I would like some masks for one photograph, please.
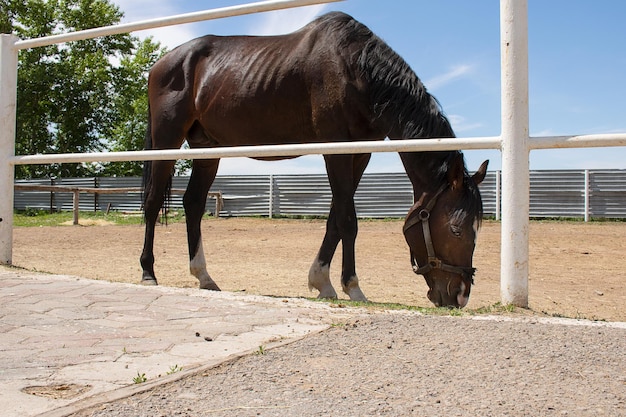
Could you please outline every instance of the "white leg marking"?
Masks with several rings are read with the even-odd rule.
[[[308,282],[309,290],[317,289],[320,292],[317,298],[324,298],[337,299],[337,294],[331,283],[329,265],[322,265],[322,264],[317,257],[313,263],[309,271]]]
[[[219,291],[219,287],[215,283],[210,276],[206,268],[206,261],[203,249],[202,239],[200,237],[197,250],[190,262],[190,270],[191,274],[197,278],[200,283],[199,287],[202,289],[216,290]]]

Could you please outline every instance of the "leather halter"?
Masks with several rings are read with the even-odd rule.
[[[430,213],[440,195],[446,190],[449,184],[444,184],[436,193],[424,208],[419,211],[417,216],[413,216],[407,219],[403,228],[403,232],[406,237],[406,232],[417,224],[421,223],[423,232],[424,240],[427,251],[427,263],[420,267],[412,250],[411,251],[411,261],[413,272],[420,275],[424,275],[430,272],[434,269],[440,269],[447,272],[455,273],[461,275],[464,280],[474,283],[473,276],[476,270],[474,267],[461,267],[447,264],[436,256],[432,241],[429,223]]]

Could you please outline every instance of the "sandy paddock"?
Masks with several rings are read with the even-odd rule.
[[[530,229],[530,309],[538,313],[614,321],[626,321],[626,290],[624,284],[626,276],[626,222],[576,222],[532,221]],[[307,272],[324,235],[325,224],[323,220],[267,219],[256,218],[204,219],[202,229],[209,272],[223,290],[278,296],[309,297],[317,295],[308,291]],[[140,281],[141,271],[138,261],[143,241],[143,226],[94,225],[32,228],[14,228],[13,265],[33,270],[74,275],[90,278],[135,283]],[[410,267],[407,247],[401,232],[402,221],[361,221],[357,243],[357,270],[363,291],[371,301],[401,303],[426,307],[431,305],[426,296],[427,287],[423,279],[413,274]],[[486,220],[480,231],[473,265],[478,269],[468,308],[474,309],[500,302],[500,223]],[[198,282],[189,274],[185,224],[171,224],[167,226],[158,226],[155,245],[156,273],[161,285],[185,287],[196,287]],[[340,293],[340,248],[331,269],[333,283]]]

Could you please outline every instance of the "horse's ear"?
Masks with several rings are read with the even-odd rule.
[[[463,181],[465,170],[465,166],[463,156],[459,151],[451,163],[448,169],[447,176],[448,182],[450,186],[453,190],[460,189],[463,185]]]
[[[476,185],[479,185],[484,179],[486,175],[488,166],[489,160],[487,160],[483,162],[479,168],[472,177],[472,179]]]

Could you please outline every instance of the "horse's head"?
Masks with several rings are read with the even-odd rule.
[[[446,179],[435,191],[423,193],[407,214],[403,230],[410,249],[412,266],[415,273],[423,275],[429,287],[427,296],[435,305],[462,308],[468,303],[475,270],[472,266],[472,260],[478,229],[482,214],[482,202],[477,186],[485,178],[488,162],[484,162],[472,177],[467,174],[462,155],[447,168]]]

